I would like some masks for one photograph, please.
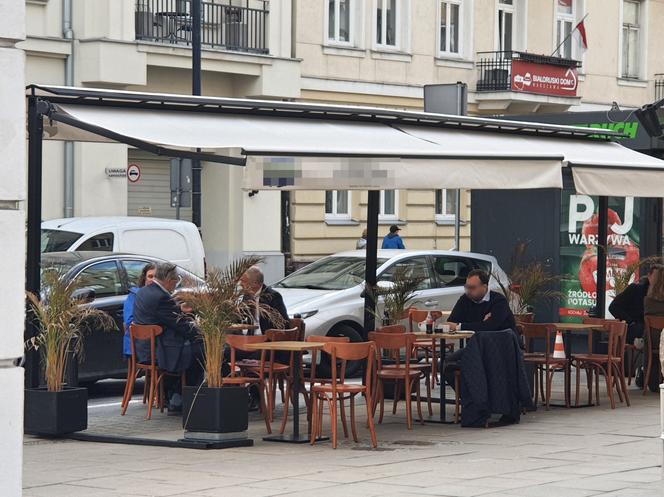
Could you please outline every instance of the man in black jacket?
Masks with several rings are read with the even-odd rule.
[[[644,329],[644,300],[647,294],[649,287],[649,278],[657,266],[652,266],[649,271],[647,277],[642,278],[638,283],[632,283],[621,293],[614,298],[609,307],[609,312],[617,319],[624,321],[628,323],[628,330],[627,341],[632,344],[635,338],[642,337]]]
[[[247,270],[241,279],[241,284],[245,292],[245,300],[259,301],[259,305],[270,307],[283,318],[283,323],[277,323],[264,313],[260,313],[258,306],[254,307],[254,315],[250,317],[254,323],[259,325],[259,328],[254,331],[254,335],[259,335],[270,329],[283,329],[289,320],[286,308],[280,293],[264,284],[264,277],[263,273],[259,267],[253,266]]]
[[[163,332],[157,339],[157,363],[160,368],[173,373],[186,372],[186,380],[188,385],[199,385],[203,378],[202,359],[202,346],[197,334],[197,330],[192,320],[184,315],[172,295],[179,281],[176,265],[168,263],[162,263],[157,265],[153,284],[144,286],[137,292],[134,307],[134,324],[155,324],[163,327]],[[169,413],[181,413],[181,385],[178,379],[168,375],[164,380],[169,400]],[[136,343],[138,361],[150,361],[149,343]]]
[[[473,331],[499,331],[508,329],[516,330],[516,322],[507,300],[503,295],[489,289],[490,276],[484,270],[475,269],[468,274],[465,285],[465,294],[461,296],[455,305],[448,319],[448,323],[452,331],[468,330]],[[444,372],[445,378],[449,385],[454,386],[454,371],[462,357],[463,349],[459,349],[447,357]]]

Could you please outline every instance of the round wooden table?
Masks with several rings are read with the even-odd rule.
[[[474,335],[474,331],[466,330],[462,330],[457,332],[432,333],[420,332],[411,333],[419,338],[429,338],[433,340],[439,339],[439,343],[441,358],[441,375],[439,400],[440,408],[439,418],[429,418],[424,421],[428,422],[448,424],[453,423],[446,420],[446,407],[447,403],[446,394],[446,388],[444,374],[446,351],[446,340],[460,340],[460,348],[463,348],[465,340],[470,338]]]
[[[324,343],[318,342],[284,341],[276,341],[251,344],[247,344],[247,349],[256,350],[294,352],[294,370],[298,378],[292,380],[292,384],[294,401],[293,426],[293,431],[291,435],[272,435],[262,438],[265,441],[302,444],[311,441],[308,435],[301,436],[299,430],[299,399],[300,385],[303,381],[300,364],[301,358],[301,353],[306,351],[320,349],[324,348]]]

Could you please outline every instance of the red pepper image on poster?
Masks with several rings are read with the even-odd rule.
[[[640,256],[639,246],[635,244],[629,237],[614,232],[611,227],[622,224],[620,217],[612,208],[608,210],[608,228],[607,285],[607,291],[613,289],[613,272],[625,271],[633,264],[638,263]],[[597,256],[597,245],[588,243],[579,267],[579,280],[584,291],[595,294],[596,290]],[[594,214],[591,218],[584,222],[582,232],[588,239],[598,241],[598,214]]]

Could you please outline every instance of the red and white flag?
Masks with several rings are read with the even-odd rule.
[[[578,49],[578,53],[581,55],[587,50],[588,46],[585,25],[585,17],[576,25],[573,31],[573,36],[576,41]]]

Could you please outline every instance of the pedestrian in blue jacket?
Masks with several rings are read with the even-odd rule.
[[[398,233],[401,229],[396,225],[392,225],[389,230],[389,233],[384,237],[382,245],[382,249],[405,249],[405,246],[401,238]]]

